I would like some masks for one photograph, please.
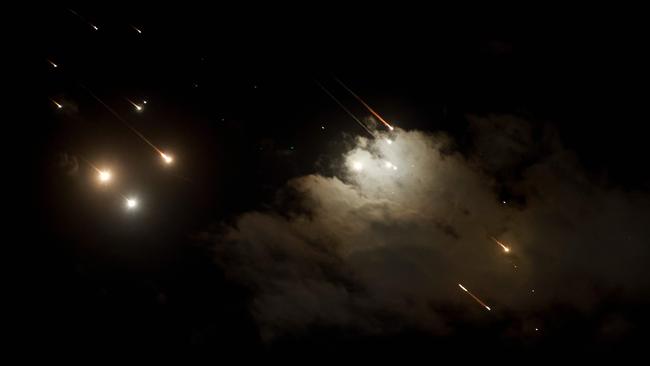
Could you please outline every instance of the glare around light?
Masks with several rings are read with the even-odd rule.
[[[126,201],[126,205],[127,209],[133,209],[136,207],[137,207],[138,202],[137,201],[135,198],[127,198]]]
[[[170,156],[163,153],[161,153],[161,156],[166,164],[171,164],[173,162],[173,158]]]
[[[110,180],[112,176],[110,171],[104,170],[106,171],[99,171],[99,175],[98,177],[100,181],[104,183],[110,181]]]

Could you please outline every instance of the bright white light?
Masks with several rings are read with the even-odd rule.
[[[353,170],[357,171],[361,171],[363,169],[363,165],[359,162],[353,162],[352,166]]]
[[[170,156],[163,153],[161,153],[161,156],[166,164],[171,164],[173,162],[173,158]]]
[[[127,209],[134,209],[137,205],[138,203],[136,199],[134,198],[127,198],[126,201],[126,205]]]
[[[63,107],[63,106],[55,101],[51,101],[57,106],[58,109],[62,109]]]
[[[99,171],[99,173],[98,177],[101,183],[102,182],[109,182],[112,176],[110,171],[104,170],[106,171]]]
[[[142,111],[143,107],[139,105],[135,105],[136,110],[138,111]]]
[[[142,101],[144,102],[142,103],[147,104],[147,101],[145,100]]]
[[[389,139],[386,139],[386,141],[389,145],[393,143],[393,141]]]
[[[94,25],[91,26],[94,28],[95,31],[99,30],[98,29],[98,27]]]

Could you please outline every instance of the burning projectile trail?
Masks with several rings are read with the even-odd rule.
[[[505,245],[496,239],[497,238],[491,237],[492,240],[500,246],[501,246],[505,253],[509,253],[510,252],[510,248]]]
[[[47,61],[50,63],[53,68],[57,68],[58,66],[57,64],[52,61],[48,59]]]
[[[51,100],[56,106],[58,109],[62,109],[64,107],[61,104],[53,100]]]
[[[100,183],[108,183],[112,178],[112,174],[110,170],[104,169],[100,169],[85,158],[81,157],[81,159],[85,161],[89,166],[97,172],[98,176],[97,176]]]
[[[136,111],[141,112],[143,110],[143,106],[139,105],[127,98],[125,98],[129,103],[133,105],[136,110]]]
[[[119,120],[127,127],[139,137],[149,145],[163,157],[166,161],[168,157],[159,149],[154,145],[145,137],[129,123],[125,120],[115,111],[98,97],[89,89],[83,85],[80,84],[89,94],[101,104]]]
[[[489,311],[491,311],[491,308],[488,306],[473,294],[463,286],[459,283],[458,286],[469,295],[477,302]]]
[[[142,31],[138,28],[132,25],[131,26],[138,34],[142,34]]]
[[[377,113],[366,103],[355,93],[349,88],[340,80],[334,76],[334,79],[344,88],[351,94],[362,104],[376,117],[388,128],[392,131],[394,128],[387,122]]]
[[[363,122],[362,122],[348,109],[335,97],[320,83],[318,81],[314,80],[323,91],[331,98],[349,115],[367,132],[373,137],[375,137],[374,135]]]
[[[68,9],[72,14],[76,16],[84,22],[86,23],[96,31],[98,30],[98,27],[93,24],[80,15],[75,11],[71,9]]]

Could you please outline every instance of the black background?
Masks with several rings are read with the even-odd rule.
[[[562,142],[575,152],[593,177],[626,190],[649,190],[644,134],[647,75],[642,23],[629,15],[529,11],[455,12],[453,18],[447,9],[355,9],[333,4],[303,8],[202,9],[119,6],[73,8],[101,29],[97,31],[63,7],[46,8],[28,20],[31,30],[10,34],[28,57],[23,87],[33,96],[24,101],[28,115],[16,115],[22,139],[4,138],[28,168],[23,177],[33,183],[22,226],[13,228],[16,239],[9,245],[18,246],[26,259],[12,278],[20,291],[17,338],[28,349],[49,349],[64,353],[85,350],[102,354],[129,349],[164,353],[191,348],[205,349],[214,360],[229,354],[252,356],[285,355],[313,357],[353,353],[360,355],[436,355],[468,350],[487,355],[574,351],[599,352],[598,346],[589,342],[589,321],[562,309],[548,310],[566,337],[514,343],[490,338],[491,330],[458,323],[462,336],[442,339],[411,333],[381,337],[365,337],[333,329],[315,330],[302,339],[283,339],[270,346],[262,343],[248,308],[249,292],[226,279],[211,258],[210,248],[193,237],[213,224],[232,221],[238,213],[265,206],[288,178],[317,171],[332,174],[328,160],[345,150],[345,137],[363,132],[314,84],[316,79],[335,90],[332,72],[403,128],[447,132],[456,138],[461,153],[465,147],[468,114],[514,114],[538,124],[549,123],[559,129]],[[137,217],[126,216],[114,197],[87,185],[87,167],[81,164],[78,177],[68,177],[58,166],[61,153],[104,161],[116,165],[123,186],[136,189],[145,205]],[[98,103],[80,86],[84,84],[158,145],[173,151],[179,159],[172,169],[162,169],[154,152]],[[641,304],[618,304],[615,298],[611,303],[646,321]],[[124,98],[148,100],[145,113],[137,114]],[[643,336],[616,343],[615,347],[633,347]],[[53,108],[49,98],[64,101],[64,110]],[[61,65],[53,71],[46,59]],[[138,35],[130,25],[139,27],[144,34]]]

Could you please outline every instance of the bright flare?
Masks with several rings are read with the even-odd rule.
[[[127,98],[126,98],[129,103],[133,105],[135,109],[139,112],[143,110],[143,107],[141,105],[137,104],[129,99]]]
[[[161,153],[161,156],[166,164],[171,164],[173,162],[173,158],[170,156],[163,153]]]
[[[363,105],[377,118],[388,128],[389,128],[391,131],[395,129],[376,112],[364,101],[355,93],[349,88],[340,80],[338,78],[334,77],[335,80],[345,89],[352,95]]]
[[[127,209],[133,209],[137,206],[138,202],[135,198],[127,198],[126,201],[126,205]]]
[[[363,165],[359,162],[353,162],[352,166],[353,170],[357,171],[361,171],[363,169]]]
[[[510,248],[498,241],[496,238],[492,237],[493,240],[500,246],[501,246],[505,253],[509,253],[510,252]]]
[[[62,109],[63,107],[62,105],[53,100],[52,101],[56,106],[58,109]]]
[[[104,183],[110,181],[112,176],[110,171],[106,170],[102,171],[99,171],[98,178],[100,182]]]
[[[47,61],[53,66],[51,67],[57,68],[58,66],[58,65],[50,60]]]
[[[478,303],[482,306],[489,311],[491,311],[491,308],[482,301],[468,290],[463,286],[459,283],[458,286],[470,296]]]

